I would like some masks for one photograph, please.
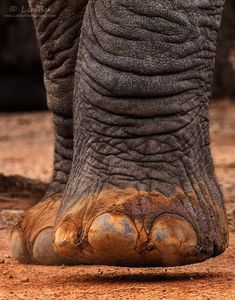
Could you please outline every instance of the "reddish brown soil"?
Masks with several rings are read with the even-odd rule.
[[[8,187],[3,191],[0,184],[0,300],[29,299],[144,299],[235,299],[235,149],[235,105],[228,101],[212,103],[210,112],[211,116],[212,150],[215,161],[216,172],[225,196],[225,201],[230,223],[230,245],[227,251],[221,256],[200,264],[174,268],[123,268],[98,266],[56,267],[51,267],[27,265],[21,265],[12,258],[9,248],[10,225],[14,224],[21,211],[38,199],[40,193],[32,193],[36,188],[39,192],[46,187],[36,182],[33,189],[21,182],[23,179],[13,187]],[[48,183],[51,173],[53,140],[53,132],[49,113],[35,113],[33,114],[22,114],[0,115],[0,170],[6,175],[18,174]]]

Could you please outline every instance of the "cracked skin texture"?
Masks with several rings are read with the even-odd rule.
[[[227,237],[226,218],[223,207],[214,204],[207,199],[208,207],[214,211],[214,222],[215,230],[210,232],[205,236],[202,229],[194,217],[189,214],[183,207],[181,201],[187,197],[197,205],[197,199],[195,195],[191,194],[186,195],[182,190],[178,189],[173,197],[168,197],[156,192],[150,192],[138,191],[132,188],[128,188],[124,190],[116,189],[105,190],[96,195],[89,195],[77,202],[70,210],[66,211],[65,217],[58,212],[61,200],[56,197],[38,204],[28,211],[12,235],[12,245],[16,245],[17,238],[21,240],[22,248],[21,252],[13,247],[13,252],[23,253],[22,257],[17,258],[25,263],[32,262],[42,264],[99,264],[129,266],[172,266],[200,262],[214,255],[214,251],[223,252],[227,245]],[[45,232],[45,239],[39,237],[42,232]],[[56,223],[57,214],[61,221]]]

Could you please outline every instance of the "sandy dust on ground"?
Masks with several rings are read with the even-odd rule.
[[[9,182],[14,182],[14,186],[4,185],[5,190],[0,190],[0,300],[29,299],[141,299],[223,299],[235,299],[235,116],[235,104],[228,101],[212,103],[210,112],[211,118],[212,152],[214,157],[217,176],[224,192],[226,206],[229,218],[230,228],[230,246],[223,255],[200,264],[173,268],[125,268],[98,266],[54,267],[23,265],[19,264],[12,258],[9,248],[9,241],[10,227],[24,209],[36,201],[46,186],[38,181],[49,182],[51,176],[53,141],[53,129],[49,113],[5,114],[0,114],[0,171],[6,175],[18,174],[24,177],[14,178]],[[26,177],[36,180],[29,183]],[[4,180],[10,180],[7,176]]]

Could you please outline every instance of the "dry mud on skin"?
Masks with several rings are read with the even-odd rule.
[[[18,182],[19,177],[6,179],[5,183],[11,183],[3,193],[0,186],[0,300],[29,299],[137,299],[143,300],[148,299],[235,299],[235,117],[235,105],[228,101],[220,103],[216,102],[212,104],[210,112],[211,118],[212,148],[217,175],[224,192],[227,211],[229,216],[230,228],[230,245],[228,249],[223,255],[200,264],[174,268],[123,268],[98,266],[54,267],[23,265],[16,262],[11,256],[9,249],[9,239],[10,229],[22,210],[39,199],[40,193],[34,193],[40,186],[43,190],[47,187],[39,182],[33,182],[35,188],[29,188],[28,181],[20,176],[20,184],[14,184],[14,179]],[[0,115],[0,171],[9,176],[16,174],[48,183],[51,175],[53,140],[53,132],[49,113],[34,113],[32,114],[16,114]],[[1,218],[2,212],[5,219]]]

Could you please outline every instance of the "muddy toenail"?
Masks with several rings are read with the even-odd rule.
[[[195,231],[192,225],[184,218],[180,216],[172,214],[164,214],[155,220],[152,230],[151,235],[151,239],[155,248],[165,256],[177,255],[178,256],[185,256],[190,255],[197,246],[197,236]]]
[[[136,255],[134,249],[138,236],[137,231],[135,227],[133,222],[126,216],[118,215],[114,215],[110,213],[106,213],[97,217],[92,224],[89,231],[88,236],[88,241],[89,243],[96,253],[102,253],[103,257],[108,259],[110,257],[119,258],[121,259],[127,256],[131,257],[131,254]]]

